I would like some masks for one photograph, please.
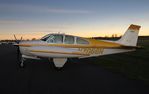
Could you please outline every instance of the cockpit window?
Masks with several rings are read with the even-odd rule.
[[[79,44],[89,44],[89,42],[81,38],[77,37],[76,43]]]
[[[63,43],[63,35],[52,35],[52,34],[48,37],[47,42],[50,43]]]
[[[74,44],[74,37],[73,36],[65,35],[64,43],[67,44]]]
[[[46,35],[40,39],[43,41],[46,41],[49,37],[49,35]]]
[[[63,43],[63,35],[55,34],[50,34],[48,35],[47,35],[41,38],[42,41],[47,41],[49,43]]]

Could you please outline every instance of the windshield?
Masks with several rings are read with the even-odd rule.
[[[39,40],[45,41],[49,38],[49,34],[47,35],[46,35]]]
[[[54,34],[56,35],[50,35],[47,40],[48,43],[63,43],[63,35],[58,35]]]
[[[47,41],[49,43],[63,43],[63,35],[57,34],[49,34],[45,36],[40,39],[40,40],[45,41]]]

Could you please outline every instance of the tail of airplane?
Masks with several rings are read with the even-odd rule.
[[[139,31],[141,26],[137,25],[135,25],[131,24],[123,36],[117,41],[116,42],[123,45],[128,46],[136,46],[137,45],[138,35]]]

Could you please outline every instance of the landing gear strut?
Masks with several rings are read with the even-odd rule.
[[[25,59],[26,58],[22,57],[22,55],[20,51],[19,46],[17,52],[19,53],[17,54],[18,62],[20,68],[24,68],[24,65]]]

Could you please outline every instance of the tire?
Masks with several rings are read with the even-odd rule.
[[[23,63],[25,63],[25,59],[23,58],[21,54],[20,54],[18,58],[19,67],[22,68],[24,68],[25,64]]]

